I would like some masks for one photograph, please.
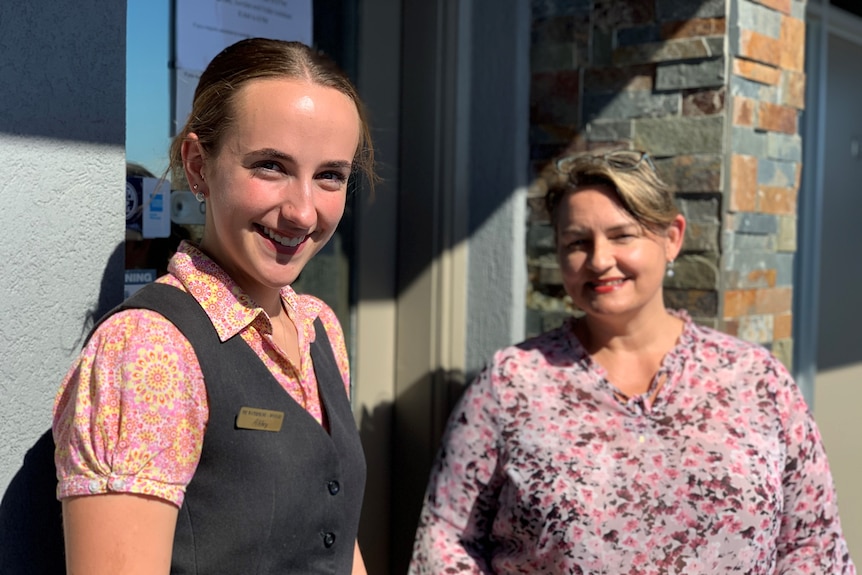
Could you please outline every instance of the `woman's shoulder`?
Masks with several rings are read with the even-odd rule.
[[[722,367],[736,367],[742,369],[769,372],[783,375],[786,369],[780,361],[763,345],[694,321],[686,314],[677,312],[686,322],[682,345],[690,350],[693,357],[703,363],[714,363]]]
[[[134,308],[116,312],[104,319],[94,331],[81,352],[76,363],[77,368],[88,372],[92,369],[92,375],[98,379],[120,370],[127,371],[132,366],[142,367],[154,363],[173,365],[177,372],[195,378],[199,377],[200,369],[195,350],[189,341],[172,322],[157,312],[147,309]]]
[[[701,345],[724,348],[733,353],[759,356],[762,355],[769,355],[768,350],[761,344],[744,339],[738,336],[705,324],[695,322],[694,320],[688,319],[686,326],[686,331],[690,332],[693,338],[697,344]]]
[[[58,493],[59,498],[96,493],[123,492],[148,494],[181,506],[184,487],[191,477],[200,452],[199,441],[185,442],[187,436],[202,437],[207,417],[206,392],[196,355],[190,344],[172,323],[156,312],[143,309],[128,309],[110,315],[99,325],[64,379],[55,398],[53,431],[57,446],[56,459],[59,480]],[[189,451],[181,455],[181,463],[177,463],[177,430],[184,430],[184,444]]]
[[[287,292],[283,292],[283,297],[299,311],[304,314],[316,317],[321,314],[334,314],[331,307],[323,300],[319,297],[311,294],[293,292],[292,290]]]
[[[324,301],[319,297],[309,294],[300,294],[294,293],[291,297],[293,306],[301,321],[311,324],[316,320],[320,320],[327,332],[331,336],[335,334],[339,336],[342,332],[339,320],[334,310]]]
[[[163,343],[186,341],[184,336],[172,322],[156,311],[139,308],[133,308],[116,312],[103,319],[93,332],[86,347],[120,338],[131,341],[158,343]]]
[[[491,357],[491,365],[508,369],[518,370],[523,367],[529,367],[534,369],[553,368],[565,368],[577,362],[580,358],[581,350],[572,332],[572,323],[575,318],[567,318],[558,326],[527,338],[520,342],[497,349]]]
[[[324,329],[335,356],[343,377],[347,380],[349,373],[346,344],[342,327],[336,314],[330,306],[320,298],[309,294],[300,294],[290,291],[288,301],[292,304],[307,340],[311,341],[316,339],[314,322],[319,320]]]

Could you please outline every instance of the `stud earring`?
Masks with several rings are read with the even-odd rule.
[[[667,277],[670,278],[674,277],[675,274],[674,269],[674,260],[669,260],[667,264],[667,268],[666,273]]]
[[[199,203],[203,203],[206,199],[206,197],[203,192],[198,190],[199,187],[198,184],[194,184],[192,187],[196,199]]]

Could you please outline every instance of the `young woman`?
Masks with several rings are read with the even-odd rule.
[[[215,57],[201,77],[188,123],[171,144],[171,167],[184,175],[199,201],[206,202],[206,225],[200,246],[184,242],[170,262],[169,273],[99,325],[65,379],[55,402],[54,432],[60,497],[63,508],[69,574],[238,573],[365,573],[356,538],[365,477],[365,462],[350,409],[347,357],[342,331],[332,310],[317,298],[296,294],[290,287],[305,265],[332,236],[344,211],[348,179],[356,169],[373,180],[373,152],[363,108],[353,84],[327,58],[299,43],[250,38],[234,44]]]
[[[441,452],[432,474],[416,538],[411,573],[523,573],[636,574],[640,575],[742,573],[761,575],[785,573],[855,574],[840,526],[833,483],[818,432],[797,387],[784,367],[765,349],[693,323],[686,313],[664,308],[662,281],[681,249],[686,224],[645,153],[622,151],[563,158],[546,197],[555,233],[557,253],[566,292],[584,315],[524,343],[497,352],[490,364],[468,388],[451,418]]]

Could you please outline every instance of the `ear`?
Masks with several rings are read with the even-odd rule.
[[[198,186],[202,192],[205,185],[204,171],[206,163],[206,156],[198,137],[193,133],[189,133],[183,141],[181,149],[181,154],[183,163],[184,171],[190,187]]]
[[[666,256],[668,261],[675,260],[681,250],[684,238],[686,226],[686,219],[679,213],[673,220],[669,226],[666,233]]]

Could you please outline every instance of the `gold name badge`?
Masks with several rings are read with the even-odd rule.
[[[284,417],[283,412],[247,407],[242,407],[236,419],[236,428],[277,432],[281,429]]]

